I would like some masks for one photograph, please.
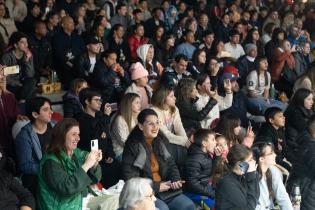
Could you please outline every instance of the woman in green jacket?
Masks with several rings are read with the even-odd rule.
[[[66,118],[59,122],[53,129],[51,139],[47,147],[45,154],[40,162],[38,198],[38,208],[41,210],[82,210],[82,198],[87,195],[88,191],[90,190],[89,186],[98,182],[101,178],[101,170],[98,164],[102,158],[102,154],[101,150],[88,152],[78,149],[77,145],[80,139],[79,136],[79,123],[75,120],[70,118]]]

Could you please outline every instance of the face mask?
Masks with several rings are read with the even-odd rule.
[[[249,166],[250,165],[246,162],[241,162],[239,163],[240,169],[241,170],[243,174],[247,173]]]

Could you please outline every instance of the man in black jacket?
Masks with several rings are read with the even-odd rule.
[[[161,78],[161,84],[168,85],[166,86],[176,87],[179,81],[183,78],[187,78],[193,76],[187,71],[188,61],[188,57],[182,54],[180,54],[175,57],[175,63],[173,66],[173,68],[167,68],[163,74]]]
[[[186,182],[185,189],[189,194],[185,194],[195,202],[199,204],[204,201],[208,208],[212,208],[214,205],[214,191],[210,183],[209,184],[209,179],[212,174],[215,165],[210,153],[214,153],[216,145],[215,134],[214,132],[207,129],[199,129],[194,135],[194,140],[193,144],[189,147],[187,157],[185,164],[184,173],[185,180]],[[217,156],[215,160],[218,160]]]
[[[101,181],[104,187],[107,188],[117,183],[119,179],[118,166],[114,160],[115,154],[113,150],[112,142],[109,135],[109,129],[110,119],[109,115],[111,112],[111,110],[106,104],[104,108],[104,112],[101,112],[102,101],[101,96],[99,93],[89,88],[86,88],[81,91],[79,95],[80,102],[84,108],[84,112],[77,115],[75,117],[78,121],[80,125],[80,140],[78,144],[79,148],[86,151],[91,151],[91,140],[98,139],[98,143],[99,147],[102,151],[103,159],[100,164],[102,168],[102,179]]]
[[[84,52],[84,45],[83,41],[79,35],[74,31],[74,23],[73,19],[69,16],[64,16],[61,22],[62,30],[55,34],[54,38],[52,42],[54,61],[55,67],[59,78],[67,90],[71,81],[76,77],[74,69],[75,59]]]
[[[160,20],[161,14],[161,8],[157,7],[158,8],[153,8],[152,13],[152,17],[146,21],[144,26],[145,30],[145,36],[149,38],[153,38],[154,34],[155,33],[158,26],[161,26],[165,28],[165,24],[164,21]]]
[[[106,102],[119,102],[127,87],[130,85],[131,81],[127,71],[126,73],[122,67],[116,65],[117,57],[115,51],[111,50],[106,50],[101,54],[101,58],[97,64],[96,63],[95,69],[92,75],[93,82],[93,86],[101,91],[103,100]]]
[[[237,68],[240,76],[239,81],[241,88],[246,84],[246,79],[249,73],[254,70],[256,69],[256,65],[255,60],[257,56],[257,46],[254,44],[250,43],[245,45],[245,52],[246,54],[238,59],[237,64]]]
[[[85,42],[87,51],[80,55],[77,62],[76,63],[76,68],[75,68],[79,77],[84,79],[90,84],[92,84],[92,81],[91,76],[94,70],[94,68],[100,57],[99,52],[100,54],[100,43],[95,37],[91,36],[90,36],[86,38]]]
[[[52,68],[52,49],[51,44],[46,37],[47,33],[47,29],[46,24],[42,21],[38,21],[35,23],[35,27],[34,34],[30,37],[29,42],[29,47],[33,55],[34,66],[35,70],[35,75],[37,79],[38,82],[41,76],[46,77],[48,77],[50,73],[50,69]]]

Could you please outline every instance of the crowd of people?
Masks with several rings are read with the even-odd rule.
[[[315,156],[315,117],[314,113],[315,71],[315,27],[315,10],[313,5],[304,1],[264,0],[218,0],[214,1],[166,0],[155,2],[151,0],[21,0],[0,0],[0,209],[43,210],[82,209],[82,199],[93,192],[91,186],[112,187],[121,179],[126,181],[119,198],[119,210],[175,210],[214,209],[218,210],[237,209],[259,210],[279,208],[283,210],[312,209],[315,204],[315,170],[313,161]],[[63,112],[58,115],[52,111],[53,103],[46,97],[38,96],[38,85],[60,81],[65,93],[62,98]],[[93,150],[91,146],[91,140],[98,140],[98,148]]]

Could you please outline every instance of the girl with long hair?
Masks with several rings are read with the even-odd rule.
[[[176,105],[177,105],[185,130],[188,135],[201,128],[200,122],[205,119],[208,114],[213,108],[217,103],[217,96],[216,92],[212,91],[208,88],[206,92],[210,98],[206,105],[204,106],[202,110],[198,111],[196,108],[195,104],[198,99],[198,92],[196,88],[196,81],[190,78],[182,78],[179,82],[176,88],[175,94],[177,99]]]
[[[285,131],[287,147],[287,157],[286,157],[289,161],[294,163],[296,159],[296,154],[299,145],[296,141],[299,134],[304,131],[307,126],[307,122],[314,113],[312,109],[314,101],[313,100],[313,95],[311,91],[307,89],[301,88],[296,91],[291,100],[284,114],[286,119],[285,127]]]
[[[257,170],[259,177],[259,183],[260,193],[258,205],[256,206],[255,210],[274,209],[274,204],[274,199],[279,206],[281,210],[293,210],[293,208],[288,194],[286,190],[282,180],[283,176],[279,169],[276,165],[276,155],[272,143],[266,142],[259,142],[254,144],[252,148],[253,154],[254,159],[258,165]]]
[[[154,93],[151,100],[152,108],[158,115],[161,122],[160,130],[165,134],[168,139],[169,139],[170,143],[179,145],[184,146],[187,144],[188,139],[185,132],[180,116],[179,111],[175,104],[176,104],[176,98],[174,94],[174,89],[170,87],[166,86],[160,86]]]
[[[110,131],[112,139],[113,145],[113,149],[116,155],[116,159],[121,160],[122,152],[123,154],[124,145],[128,137],[128,136],[137,123],[137,117],[141,110],[141,104],[139,95],[134,93],[127,93],[121,99],[119,107],[115,116],[114,116],[110,126]]]
[[[223,116],[222,116],[219,121],[215,129],[217,133],[219,133],[226,137],[228,146],[230,148],[233,146],[237,144],[243,144],[249,147],[251,147],[253,143],[255,135],[254,134],[251,127],[249,126],[243,139],[241,137],[241,132],[242,130],[240,118],[238,116],[231,114],[227,114]]]

